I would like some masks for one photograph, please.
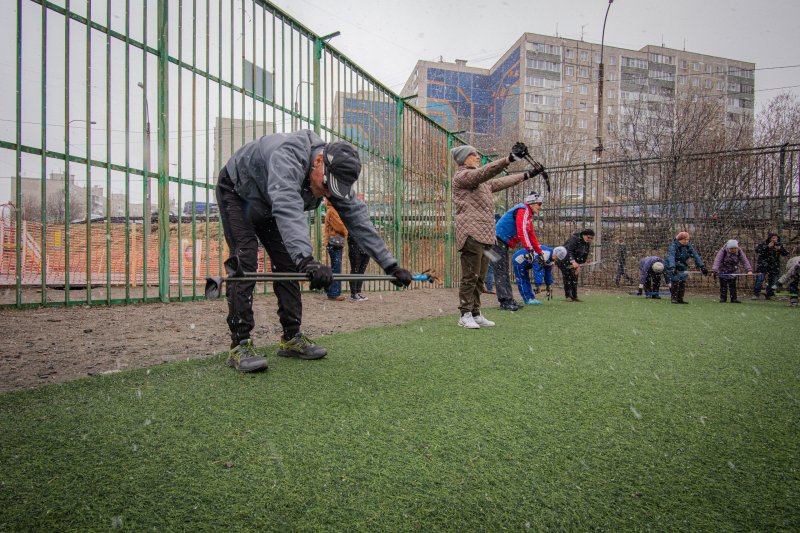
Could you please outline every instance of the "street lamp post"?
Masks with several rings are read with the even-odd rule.
[[[293,117],[294,125],[293,130],[296,131],[299,129],[300,123],[300,118],[299,95],[299,90],[302,85],[306,84],[313,88],[313,83],[303,80],[305,81],[299,81],[295,88],[293,104],[293,108],[296,115],[297,116]]]
[[[144,204],[142,208],[143,223],[143,227],[145,238],[150,232],[151,218],[152,214],[151,201],[151,187],[149,175],[150,170],[151,148],[151,135],[149,113],[149,106],[144,84],[138,81],[138,87],[144,91],[145,113],[146,122],[145,127],[145,143],[143,149],[143,175],[145,183],[145,193]]]
[[[602,138],[603,134],[603,122],[604,110],[603,106],[604,64],[603,60],[605,27],[609,11],[613,0],[609,0],[604,19],[601,37],[600,59],[598,69],[598,84],[597,135],[596,158],[598,164],[602,159],[602,155],[604,150]],[[598,166],[595,170],[595,191],[596,195],[595,202],[595,219],[594,224],[596,233],[594,259],[599,262],[602,261],[602,205],[604,198],[603,189],[603,185],[600,174],[600,169]]]
[[[607,10],[605,16],[602,30],[601,41],[600,58],[598,72],[598,108],[597,131],[597,145],[595,149],[597,156],[598,163],[602,157],[602,153],[604,149],[602,140],[603,116],[603,103],[604,67],[603,59],[604,47],[604,40],[605,28],[608,15],[613,0],[609,0]]]

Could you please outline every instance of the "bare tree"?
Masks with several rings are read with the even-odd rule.
[[[771,99],[758,115],[755,126],[755,136],[759,146],[774,146],[789,143],[800,143],[800,100],[792,93],[784,92]]]

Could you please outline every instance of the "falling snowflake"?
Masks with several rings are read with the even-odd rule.
[[[642,416],[636,408],[632,406],[630,406],[630,409],[636,419],[641,419],[642,417]]]

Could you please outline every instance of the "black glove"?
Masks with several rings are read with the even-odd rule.
[[[523,181],[527,180],[541,174],[543,169],[539,168],[533,168],[525,171],[523,178]]]
[[[528,149],[526,145],[521,142],[517,142],[513,146],[509,155],[509,160],[512,162],[522,159],[529,155]]]
[[[310,289],[327,289],[333,282],[333,274],[330,267],[313,260],[313,257],[309,256],[302,259],[298,265],[298,270],[302,273],[308,274],[310,282]]]
[[[400,268],[396,263],[385,269],[385,273],[396,278],[390,282],[399,287],[408,287],[412,280],[412,274],[408,270]]]
[[[704,276],[708,276],[709,272],[707,268],[703,267],[702,266],[701,271]]]
[[[677,275],[677,268],[673,267],[674,268],[669,269],[671,276],[673,276]]]

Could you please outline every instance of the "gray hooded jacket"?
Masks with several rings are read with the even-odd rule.
[[[305,211],[316,209],[321,202],[321,198],[315,198],[311,192],[309,176],[314,158],[326,144],[320,137],[310,130],[301,130],[293,133],[280,133],[264,136],[241,147],[226,164],[225,168],[233,183],[235,192],[249,204],[252,219],[257,223],[259,219],[274,217],[286,248],[296,264],[313,254]],[[364,250],[384,269],[397,262],[371,222],[364,202],[353,198],[342,200],[331,198],[332,203],[350,233]]]

